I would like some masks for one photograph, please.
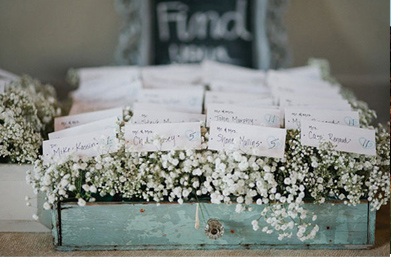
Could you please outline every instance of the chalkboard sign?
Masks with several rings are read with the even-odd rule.
[[[117,10],[123,17],[124,25],[121,31],[117,53],[117,60],[119,64],[155,65],[177,63],[196,63],[205,59],[209,59],[242,66],[263,69],[282,67],[287,61],[285,30],[282,19],[286,1],[281,0],[148,0],[118,0],[116,6]]]
[[[253,5],[254,1],[246,0],[221,0],[217,1],[213,0],[154,0],[152,8],[153,26],[153,33],[152,37],[154,49],[154,56],[153,60],[155,64],[186,63],[199,62],[205,59],[209,59],[249,67],[253,67],[253,19]]]

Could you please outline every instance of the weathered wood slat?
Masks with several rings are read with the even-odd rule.
[[[53,211],[53,232],[55,246],[60,250],[130,250],[153,249],[233,249],[246,248],[251,249],[274,248],[301,248],[356,249],[369,248],[374,244],[375,212],[370,212],[368,203],[363,203],[353,207],[342,204],[305,204],[306,209],[318,213],[318,218],[315,223],[319,225],[320,230],[314,240],[302,242],[295,236],[279,241],[276,234],[267,235],[258,231],[253,231],[251,221],[258,218],[264,206],[253,205],[253,212],[235,213],[235,205],[201,203],[204,213],[208,212],[204,218],[200,216],[201,226],[198,230],[194,229],[196,204],[192,203],[180,204],[126,203],[115,202],[115,203],[90,203],[83,208],[73,203],[61,203],[58,209]],[[216,240],[209,239],[204,232],[205,223],[208,218],[217,218],[223,223],[225,230],[224,236]]]

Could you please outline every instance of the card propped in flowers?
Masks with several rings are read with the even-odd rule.
[[[45,161],[49,162],[52,158],[56,159],[66,157],[70,155],[75,155],[79,157],[91,157],[103,154],[116,152],[118,149],[118,141],[116,137],[116,129],[105,129],[105,130],[88,133],[79,135],[66,137],[62,138],[43,141],[43,156]]]
[[[147,124],[170,123],[194,122],[201,122],[204,124],[206,119],[205,115],[201,114],[197,114],[181,112],[169,111],[161,111],[141,109],[135,109],[133,116],[130,121],[131,123],[136,124]]]
[[[306,120],[302,120],[301,125],[301,144],[308,146],[319,147],[324,142],[329,142],[333,144],[333,148],[339,151],[376,156],[375,130],[359,128],[347,126],[331,124],[320,122]]]
[[[131,152],[156,151],[184,150],[193,149],[201,149],[201,122],[188,122],[186,123],[175,123],[153,124],[135,124],[127,123],[125,126],[125,132],[124,136],[127,150]]]
[[[195,89],[186,90],[182,89],[142,89],[139,93],[137,102],[142,103],[147,103],[158,104],[162,106],[170,106],[176,109],[183,109],[180,111],[191,113],[196,113],[200,114],[202,112],[203,102],[204,90],[200,85]]]
[[[207,126],[209,126],[211,121],[218,121],[234,123],[242,124],[263,126],[279,128],[283,118],[280,110],[276,109],[258,108],[242,106],[238,106],[230,104],[209,104],[207,111]]]
[[[72,127],[50,133],[48,135],[49,139],[55,139],[74,136],[99,131],[110,129],[117,129],[117,125],[118,119],[117,117],[109,117],[111,118],[107,118],[77,126]]]
[[[283,158],[284,156],[286,133],[285,129],[267,127],[246,125],[215,121],[211,121],[210,126],[210,132],[208,144],[209,149],[218,151],[225,150],[239,150],[251,155],[279,158]]]
[[[359,113],[356,111],[345,111],[325,110],[321,109],[299,108],[295,108],[289,107],[285,109],[285,129],[301,129],[301,120],[308,120],[328,123],[358,127],[359,127]]]
[[[122,116],[123,112],[122,108],[113,108],[111,109],[91,112],[73,115],[64,116],[60,117],[56,117],[54,120],[54,131],[58,131],[64,129],[73,127],[89,123],[95,121],[110,117],[116,117],[122,119]]]

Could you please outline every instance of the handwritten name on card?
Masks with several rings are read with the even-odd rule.
[[[186,90],[180,89],[144,89],[140,90],[137,102],[144,103],[149,103],[162,105],[167,106],[171,106],[182,109],[186,112],[191,113],[196,113],[200,114],[202,112],[203,102],[204,90],[200,85],[197,89]]]
[[[194,122],[200,122],[204,124],[206,119],[205,115],[201,114],[194,114],[181,112],[165,111],[154,111],[150,110],[136,109],[133,116],[130,121],[131,123],[136,124],[147,124],[170,123]]]
[[[322,142],[329,142],[333,144],[335,150],[368,155],[376,155],[375,130],[365,129],[339,125],[330,124],[313,121],[303,120],[301,126],[301,144],[308,146],[319,147]]]
[[[280,127],[281,121],[283,119],[281,115],[281,111],[278,109],[274,109],[258,108],[237,106],[229,104],[209,104],[207,111],[207,126],[209,126],[211,121],[218,121],[234,123],[243,124],[264,126],[271,127]]]
[[[129,123],[125,125],[125,136],[124,134],[127,149],[132,152],[153,151],[185,150],[190,149],[201,149],[201,137],[200,122],[190,122],[186,123],[175,123],[153,124],[133,124]]]
[[[117,129],[117,125],[118,119],[117,117],[110,117],[112,118],[107,118],[92,122],[77,126],[53,132],[48,134],[49,139],[55,139],[73,136],[99,131],[110,129]]]
[[[94,132],[68,137],[44,141],[43,142],[43,152],[44,160],[48,161],[52,158],[60,158],[65,157],[71,155],[76,155],[80,157],[91,157],[103,154],[116,152],[118,148],[118,141],[117,141],[115,129],[107,129],[100,131]]]
[[[210,125],[210,132],[208,144],[208,148],[212,150],[235,150],[237,149],[247,154],[278,158],[284,158],[286,130],[284,129],[238,124],[214,121],[212,121]]]
[[[359,115],[357,111],[336,111],[326,110],[318,109],[320,110],[301,108],[285,108],[285,129],[301,129],[301,121],[306,120],[322,122],[343,125],[351,126],[355,127],[359,127]]]
[[[91,112],[79,114],[60,117],[56,117],[54,120],[54,130],[56,131],[81,125],[91,122],[99,120],[110,117],[116,117],[122,119],[122,108],[112,108],[114,109],[110,109],[104,110]]]

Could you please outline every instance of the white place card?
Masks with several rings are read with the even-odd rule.
[[[301,129],[301,124],[302,120],[306,120],[322,122],[343,125],[351,126],[355,127],[359,127],[359,113],[356,111],[340,111],[316,109],[302,108],[293,108],[289,107],[285,109],[285,129]]]
[[[1,69],[0,70],[0,79],[3,79],[11,81],[15,81],[19,79],[19,76],[15,74],[5,70]]]
[[[92,112],[107,110],[115,108],[119,108],[130,107],[132,106],[132,101],[130,100],[121,100],[99,101],[96,102],[94,101],[78,100],[74,100],[69,112],[69,115],[75,115]]]
[[[208,144],[208,148],[212,150],[235,150],[237,149],[244,152],[244,153],[252,155],[279,158],[283,158],[284,156],[286,133],[285,129],[246,125],[223,122],[212,121],[210,125],[210,132]]]
[[[242,124],[263,126],[279,128],[283,119],[283,117],[280,110],[278,109],[256,108],[252,107],[238,106],[230,104],[209,104],[207,110],[207,126],[210,126],[210,121],[220,121],[225,122]]]
[[[347,126],[337,125],[313,121],[303,120],[301,124],[301,144],[308,146],[319,147],[322,142],[331,142],[333,145],[335,150],[368,155],[376,155],[375,130],[358,128]]]
[[[265,72],[261,70],[252,69],[235,65],[216,62],[217,61],[204,60],[201,64],[202,71],[203,83],[209,84],[213,81],[218,80],[224,80],[232,82],[240,82],[247,85],[264,84],[265,76]]]
[[[53,158],[57,159],[71,155],[76,155],[79,157],[91,157],[103,154],[116,152],[118,149],[118,141],[116,137],[116,133],[115,129],[105,129],[107,130],[98,131],[79,135],[56,139],[43,141],[43,154],[44,160],[48,162]]]
[[[279,109],[278,102],[277,100],[271,97],[267,97],[269,98],[254,99],[250,100],[245,100],[238,102],[235,103],[235,105],[253,107],[260,108]]]
[[[280,99],[278,98],[295,97],[293,96],[307,97],[328,98],[333,99],[331,98],[338,99],[343,99],[342,95],[337,90],[329,89],[323,89],[311,87],[303,86],[299,86],[302,88],[300,89],[294,89],[289,87],[283,88],[282,87],[278,88],[271,88],[271,92],[274,97]]]
[[[345,99],[337,98],[325,98],[309,96],[291,95],[293,96],[286,96],[280,98],[280,108],[283,109],[290,106],[295,107],[304,107],[306,106],[312,108],[325,108],[331,110],[345,110],[352,111],[350,104]]]
[[[319,67],[312,65],[305,65],[307,66],[302,66],[289,68],[285,69],[277,70],[278,73],[291,74],[289,75],[294,76],[297,78],[303,78],[308,79],[321,80],[322,79],[321,70]]]
[[[117,124],[118,118],[116,117],[110,117],[112,118],[107,118],[92,122],[77,126],[57,131],[48,134],[48,136],[50,140],[55,139],[73,136],[99,131],[110,129],[117,129]]]
[[[81,68],[77,70],[79,77],[79,81],[80,85],[93,80],[97,80],[102,79],[103,81],[108,80],[114,80],[125,81],[138,80],[140,75],[140,69],[136,66],[103,66],[99,67],[95,67]]]
[[[95,80],[89,81],[80,85],[78,89],[71,93],[74,100],[101,101],[124,100],[130,99],[132,103],[137,97],[139,92],[142,88],[141,82],[137,80],[133,81],[122,82],[121,80],[116,80],[112,79],[108,80],[97,79]]]
[[[200,122],[188,122],[186,123],[175,123],[153,124],[133,124],[129,123],[125,125],[125,138],[127,150],[132,152],[155,151],[185,150],[190,149],[201,149],[201,131]]]
[[[299,88],[303,87],[307,87],[309,86],[322,89],[334,89],[336,90],[340,88],[338,85],[331,83],[320,78],[311,78],[303,76],[296,74],[286,73],[288,72],[269,70],[266,75],[266,82],[269,87],[288,87],[301,89]]]
[[[205,93],[205,97],[204,101],[205,109],[207,109],[208,105],[211,104],[236,104],[247,103],[256,100],[265,100],[265,103],[270,103],[271,105],[274,104],[274,98],[269,94],[265,93],[265,94],[243,93],[232,93],[213,91],[206,91]]]
[[[201,68],[199,64],[172,64],[168,65],[164,65],[148,66],[142,67],[141,72],[141,76],[143,83],[145,87],[160,88],[166,88],[165,86],[179,85],[180,86],[194,84],[199,84],[201,81]]]
[[[262,83],[258,84],[254,84],[250,85],[242,82],[234,82],[226,80],[212,80],[208,85],[211,91],[215,91],[229,93],[227,92],[244,93],[258,93],[256,94],[263,93],[268,93],[270,90],[266,85]]]
[[[170,123],[194,122],[200,122],[205,124],[206,116],[202,114],[194,114],[181,112],[167,111],[156,111],[152,110],[136,109],[134,112],[133,116],[130,121],[131,123],[136,124],[147,124]]]
[[[184,109],[181,111],[192,113],[196,113],[201,114],[203,105],[204,89],[200,85],[198,89],[185,90],[179,89],[143,89],[139,91],[137,102],[146,103],[159,104],[165,106],[170,106],[175,108]]]
[[[114,109],[110,109],[99,111],[84,113],[80,114],[57,117],[54,120],[54,130],[57,131],[64,129],[81,125],[91,122],[99,120],[110,117],[116,117],[122,119],[122,112],[123,112],[122,108],[112,108]]]

